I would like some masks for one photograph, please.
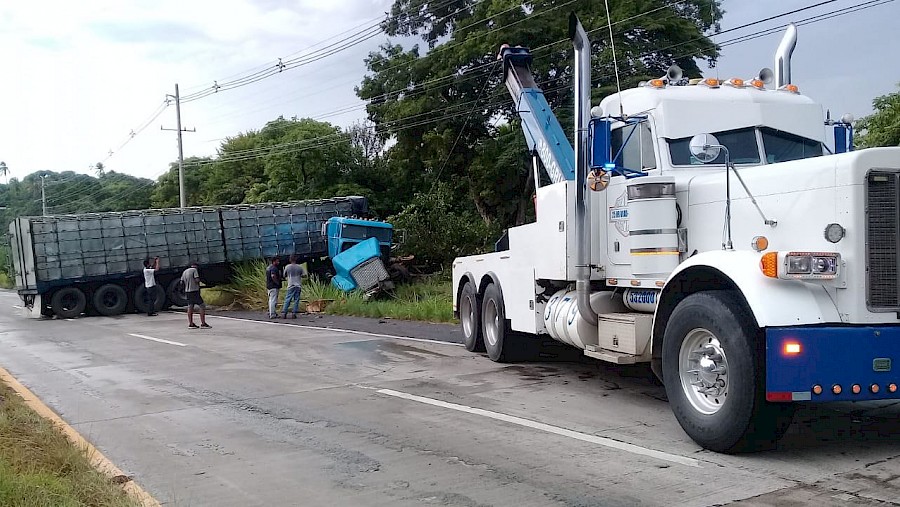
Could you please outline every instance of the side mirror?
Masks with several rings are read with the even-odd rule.
[[[720,155],[722,146],[714,135],[705,133],[695,135],[690,141],[689,148],[692,155],[701,162],[705,164],[716,160]]]

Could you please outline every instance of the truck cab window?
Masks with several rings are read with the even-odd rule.
[[[765,154],[767,163],[776,163],[820,156],[823,154],[822,142],[809,139],[782,131],[766,127],[762,127],[761,130]]]
[[[740,129],[713,133],[722,145],[728,148],[731,162],[735,164],[757,164],[761,163],[759,148],[754,128]],[[703,165],[703,163],[692,156],[689,149],[689,144],[691,137],[676,139],[669,139],[668,142],[672,164],[676,166],[693,165]],[[724,150],[712,164],[725,164]]]
[[[648,121],[644,120],[636,124],[624,125],[611,131],[611,142],[612,156],[618,156],[615,160],[616,166],[637,172],[643,172],[656,168],[656,160],[653,139]]]

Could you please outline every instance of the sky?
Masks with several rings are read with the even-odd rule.
[[[274,65],[278,58],[298,57],[341,38],[332,38],[388,12],[392,0],[97,0],[84,2],[34,0],[29,2],[3,2],[0,8],[0,156],[15,178],[43,170],[91,173],[93,165],[102,161],[106,169],[156,179],[177,159],[176,133],[160,128],[176,128],[175,107],[170,107],[132,138],[129,133],[146,122],[178,84],[182,96],[208,88],[231,77]],[[182,127],[197,131],[184,133],[184,157],[214,155],[223,138],[259,128],[280,115],[319,118],[344,127],[365,119],[365,111],[354,90],[366,72],[364,57],[390,39],[384,34],[329,57],[235,90],[224,91],[182,106]],[[831,110],[834,118],[848,112],[858,118],[871,113],[872,98],[896,91],[900,76],[900,32],[895,25],[900,16],[900,2],[891,2],[844,16],[798,27],[799,37],[793,60],[793,80],[803,92]],[[706,70],[706,76],[753,78],[761,67],[773,67],[773,56],[782,33],[724,47],[716,68]],[[823,1],[816,0],[724,0],[723,30]],[[712,38],[719,43],[765,28],[860,4],[866,0],[835,0],[813,9]]]

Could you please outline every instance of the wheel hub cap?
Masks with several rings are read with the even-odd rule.
[[[684,393],[695,409],[705,414],[714,414],[724,405],[728,392],[728,366],[725,352],[718,338],[711,332],[705,329],[696,329],[689,332],[682,343],[679,355],[679,372]]]

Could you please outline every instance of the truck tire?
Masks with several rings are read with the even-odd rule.
[[[55,315],[61,318],[73,318],[77,317],[83,313],[87,304],[87,300],[83,291],[76,287],[66,287],[56,291],[51,298],[51,307]]]
[[[141,313],[148,313],[148,306],[144,300],[144,295],[147,289],[143,284],[136,286],[133,296],[134,307]],[[153,312],[158,312],[164,307],[166,295],[159,286],[156,286],[154,292]]]
[[[94,309],[100,314],[106,316],[113,316],[122,314],[126,310],[128,302],[126,291],[120,286],[116,284],[105,284],[94,291],[92,301]]]
[[[178,289],[180,278],[175,278],[169,282],[167,290],[168,301],[170,305],[178,307],[184,307],[189,304],[183,291],[179,291]]]
[[[663,379],[671,408],[683,429],[697,443],[708,450],[727,453],[749,451],[772,446],[784,433],[791,421],[795,405],[767,403],[765,399],[765,373],[764,346],[760,343],[761,331],[735,291],[709,291],[692,294],[679,303],[668,320],[664,333],[662,356]]]
[[[512,360],[512,353],[510,345],[510,332],[506,323],[504,303],[498,286],[492,283],[485,290],[481,308],[482,332],[483,342],[487,353],[490,359],[496,362],[508,362]]]
[[[467,280],[460,293],[459,304],[459,309],[460,323],[466,349],[471,352],[481,352],[485,350],[485,347],[482,335],[481,310],[479,302],[474,285]]]

